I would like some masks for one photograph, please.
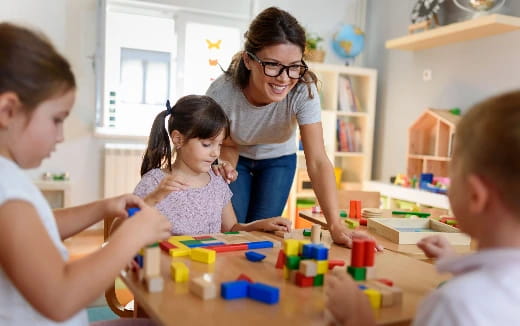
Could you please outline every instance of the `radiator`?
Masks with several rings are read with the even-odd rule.
[[[110,197],[132,192],[137,184],[140,180],[140,169],[143,155],[146,149],[146,146],[142,144],[105,144],[104,151],[104,197]]]

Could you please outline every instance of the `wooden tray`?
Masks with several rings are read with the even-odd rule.
[[[469,245],[472,239],[465,234],[461,233],[459,229],[430,218],[419,218],[415,219],[403,218],[371,218],[367,220],[367,226],[369,231],[375,233],[392,241],[398,244],[415,244],[423,238],[432,235],[442,235],[453,245]]]

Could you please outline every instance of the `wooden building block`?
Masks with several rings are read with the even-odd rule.
[[[145,277],[144,280],[147,291],[153,293],[162,291],[164,287],[164,281],[162,277],[160,276],[152,276],[148,277]]]
[[[318,243],[320,243],[321,239],[321,226],[318,224],[313,224],[311,230],[311,242],[315,244]]]
[[[188,281],[189,277],[189,270],[187,266],[182,262],[172,262],[170,266],[171,276],[173,281],[176,282],[184,282]]]
[[[379,309],[381,306],[381,293],[378,291],[374,289],[370,288],[367,289],[362,291],[368,296],[368,298],[372,308],[375,309]]]
[[[283,249],[287,257],[288,256],[298,256],[299,244],[298,240],[290,239],[285,239],[283,243]]]
[[[146,247],[144,250],[144,276],[145,278],[149,277],[158,276],[160,275],[160,263],[161,251],[159,247]]]
[[[190,292],[196,295],[204,300],[215,298],[217,295],[217,289],[216,284],[212,281],[207,279],[203,276],[190,280],[189,286]]]
[[[318,260],[320,261],[316,261],[317,270],[317,274],[324,274],[328,272],[328,260]]]
[[[316,261],[310,260],[303,260],[300,262],[300,266],[299,270],[304,276],[309,277],[313,277],[317,275],[317,266]]]
[[[191,251],[190,257],[192,260],[208,264],[211,264],[215,262],[216,258],[216,251],[214,250],[203,248],[192,248]]]

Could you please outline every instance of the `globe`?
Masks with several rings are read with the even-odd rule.
[[[364,43],[365,39],[363,31],[359,28],[353,25],[347,24],[341,26],[337,33],[333,36],[332,43],[332,47],[336,55],[340,57],[348,60],[347,63],[361,53],[364,47]]]

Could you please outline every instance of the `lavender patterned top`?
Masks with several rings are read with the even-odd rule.
[[[221,226],[222,210],[229,202],[232,196],[232,193],[228,185],[221,176],[216,176],[212,170],[209,171],[210,181],[206,186],[199,188],[192,188],[182,191],[172,192],[156,205],[156,208],[169,219],[172,224],[171,233],[174,235],[188,235],[217,233],[221,232]],[[153,169],[144,174],[134,191],[134,194],[143,198],[156,189],[160,182],[167,175],[160,169]]]

